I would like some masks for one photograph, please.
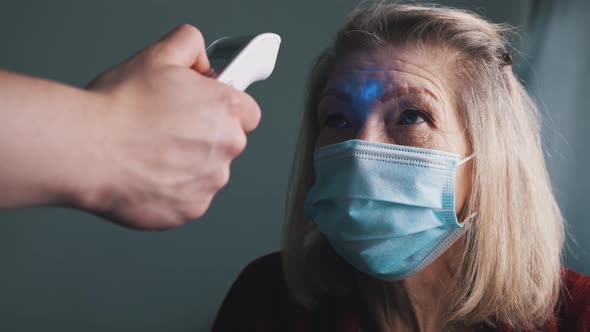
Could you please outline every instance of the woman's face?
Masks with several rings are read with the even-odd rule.
[[[318,105],[317,120],[320,128],[317,147],[353,139],[418,147],[452,152],[464,157],[472,153],[465,131],[465,127],[456,107],[456,103],[452,96],[451,89],[461,87],[452,82],[448,73],[449,65],[445,59],[448,53],[434,49],[430,51],[420,51],[413,47],[402,47],[392,49],[355,53],[342,60],[336,67],[328,82]],[[459,167],[456,179],[456,214],[462,210],[471,185],[470,180],[470,162]]]

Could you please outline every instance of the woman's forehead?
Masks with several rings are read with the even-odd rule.
[[[351,95],[364,95],[411,92],[416,93],[425,93],[436,99],[447,99],[449,85],[441,61],[425,52],[420,52],[414,48],[398,48],[398,49],[357,52],[346,57],[337,64],[328,81],[325,88],[326,91],[339,91]]]

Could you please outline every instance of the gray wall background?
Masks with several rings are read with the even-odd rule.
[[[356,0],[288,1],[255,0],[247,1],[158,1],[154,0],[102,1],[4,1],[0,1],[0,67],[79,86],[83,86],[99,72],[117,63],[181,23],[191,23],[201,28],[208,43],[222,36],[272,31],[284,37],[275,72],[268,81],[254,85],[248,91],[259,101],[263,114],[259,129],[250,135],[248,149],[233,163],[231,182],[219,194],[205,217],[174,230],[160,233],[130,231],[110,224],[82,212],[55,208],[43,208],[0,212],[0,331],[199,331],[208,329],[225,293],[240,270],[250,260],[279,248],[284,195],[303,99],[305,79],[312,60],[328,42],[346,15],[357,4]],[[581,134],[569,146],[569,156],[551,156],[559,160],[552,164],[561,204],[567,217],[575,220],[575,236],[580,244],[577,258],[567,261],[579,270],[590,274],[587,238],[590,234],[589,215],[578,203],[588,203],[588,186],[579,185],[573,192],[560,190],[573,180],[563,175],[561,159],[580,168],[577,176],[588,183],[587,167],[575,162],[586,149]],[[509,22],[525,29],[529,26],[533,0],[515,1],[466,1],[446,1],[446,3],[473,8],[499,22]],[[525,75],[534,65],[539,73],[547,64],[530,55],[523,60]],[[569,123],[555,122],[554,133],[567,132]],[[588,116],[587,109],[573,107],[569,116]],[[546,88],[537,86],[537,92]]]

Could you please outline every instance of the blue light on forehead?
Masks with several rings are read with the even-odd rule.
[[[356,80],[351,80],[346,83],[346,90],[352,95],[352,105],[358,118],[358,121],[365,121],[369,113],[370,106],[378,99],[382,97],[382,89],[380,81],[376,79],[371,79],[364,82],[360,82]]]
[[[362,88],[359,95],[360,99],[359,101],[364,104],[374,102],[375,100],[376,99],[380,97],[381,92],[381,88],[378,80],[369,80]]]

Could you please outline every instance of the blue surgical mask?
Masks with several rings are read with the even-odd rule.
[[[463,225],[458,222],[455,212],[455,175],[459,166],[473,156],[461,160],[456,154],[434,150],[356,140],[350,140],[316,149],[314,159],[316,180],[305,201],[305,215],[314,222],[339,255],[358,270],[378,278],[388,280],[397,280],[405,278],[423,269],[435,260],[457,240],[464,231]]]

